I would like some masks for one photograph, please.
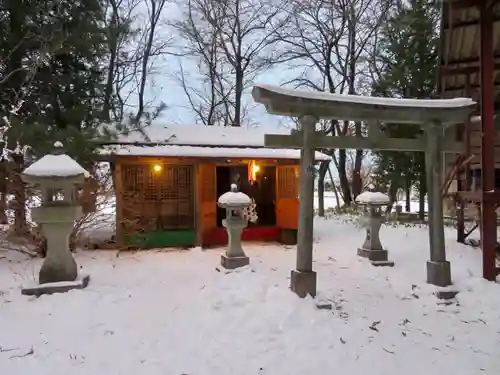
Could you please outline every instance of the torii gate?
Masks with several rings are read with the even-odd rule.
[[[291,271],[291,288],[298,296],[316,295],[316,273],[312,267],[313,256],[314,184],[312,173],[315,149],[355,149],[409,151],[424,151],[426,156],[426,169],[428,189],[428,203],[430,259],[427,263],[427,282],[439,286],[451,285],[451,273],[450,264],[446,259],[443,218],[443,206],[441,192],[443,157],[443,152],[454,153],[462,153],[465,149],[465,144],[455,141],[454,132],[448,130],[452,125],[463,123],[474,111],[476,104],[472,99],[460,98],[446,100],[440,99],[404,99],[382,98],[285,89],[278,86],[264,85],[254,85],[252,95],[255,101],[264,105],[269,114],[297,117],[301,126],[290,135],[266,134],[264,146],[274,148],[290,148],[301,149],[299,218],[296,269]],[[315,126],[319,119],[329,119],[359,121],[365,121],[369,124],[367,137],[343,136],[328,136],[322,132],[315,132]],[[402,123],[421,124],[425,135],[414,139],[389,138],[382,133],[379,126],[380,121],[392,123]]]

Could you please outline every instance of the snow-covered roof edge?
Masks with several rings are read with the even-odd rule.
[[[263,90],[279,96],[316,100],[328,101],[340,103],[347,103],[371,105],[375,105],[389,107],[403,107],[426,108],[460,108],[474,106],[478,103],[470,98],[436,99],[422,99],[392,98],[376,97],[357,95],[351,95],[337,94],[326,92],[298,89],[288,89],[280,86],[264,84],[254,84],[254,90]]]
[[[132,131],[126,134],[116,134],[114,139],[98,142],[105,145],[110,144],[162,145],[197,146],[238,147],[265,147],[265,134],[291,134],[291,128],[263,126],[257,127],[225,127],[194,125],[165,125],[155,124],[142,129],[142,131]]]
[[[285,159],[300,160],[300,150],[292,149],[276,149],[260,147],[261,148],[229,147],[207,147],[176,145],[155,145],[147,146],[127,145],[104,146],[100,151],[101,155],[133,156],[168,157],[216,158],[239,158],[262,159]],[[316,151],[315,156],[316,161],[330,161],[332,157]]]

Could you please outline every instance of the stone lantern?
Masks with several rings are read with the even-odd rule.
[[[379,233],[383,220],[383,216],[381,211],[382,207],[386,206],[391,202],[388,196],[379,192],[365,192],[356,197],[356,203],[359,205],[365,206],[365,213],[362,219],[363,226],[365,227],[366,233],[365,241],[361,248],[358,248],[358,255],[369,259],[374,266],[394,266],[394,262],[388,260],[388,251],[383,248],[379,238]]]
[[[232,184],[230,191],[220,196],[218,200],[219,207],[226,209],[226,218],[221,222],[228,232],[228,247],[225,254],[221,255],[221,265],[227,269],[233,269],[244,266],[249,265],[249,259],[245,254],[242,248],[241,239],[243,229],[247,226],[248,222],[244,215],[244,210],[251,205],[252,201],[248,195],[238,191],[236,184]]]
[[[32,213],[33,220],[40,225],[42,233],[45,237],[47,242],[47,253],[39,273],[39,286],[32,288],[23,288],[23,294],[31,294],[38,295],[47,293],[64,292],[73,289],[86,287],[89,280],[88,276],[78,279],[78,266],[69,249],[69,238],[76,220],[82,217],[82,210],[77,200],[77,189],[90,174],[73,159],[64,153],[62,142],[56,142],[52,154],[46,155],[24,170],[20,177],[26,183],[38,187],[42,194],[42,202],[40,207],[33,208]]]

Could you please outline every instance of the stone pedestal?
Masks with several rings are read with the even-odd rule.
[[[449,261],[437,262],[431,261],[427,261],[427,283],[442,287],[451,285],[451,267]]]
[[[308,295],[315,297],[317,288],[317,275],[315,271],[304,272],[296,270],[291,270],[291,290],[299,296],[299,297],[304,298]]]
[[[47,240],[47,253],[39,273],[39,283],[41,284],[76,280],[78,273],[78,267],[69,248],[69,237],[72,231],[74,225],[74,221],[80,218],[82,214],[81,206],[62,203],[57,206],[45,206],[34,208],[32,212],[33,219],[40,224],[42,232]]]
[[[247,222],[245,220],[238,217],[231,217],[222,221],[223,226],[226,228],[228,235],[228,246],[225,254],[221,256],[221,266],[227,269],[233,269],[245,266],[249,264],[249,258],[245,254],[243,250],[241,238],[243,229],[247,226]]]
[[[249,264],[249,259],[245,254],[242,247],[241,238],[243,229],[247,226],[248,222],[243,212],[243,210],[251,205],[252,201],[246,194],[238,191],[236,184],[232,184],[230,191],[220,196],[218,200],[218,205],[226,210],[226,218],[221,222],[228,232],[228,246],[225,255],[221,255],[221,266],[227,269],[233,269],[245,266]]]
[[[230,219],[225,219],[221,222],[226,229],[228,234],[228,247],[225,254],[229,257],[238,257],[245,256],[242,246],[241,237],[243,229],[247,226],[245,221],[234,218]]]
[[[367,212],[363,218],[363,225],[366,231],[364,244],[357,250],[358,256],[368,258],[374,266],[394,266],[394,262],[388,260],[388,251],[383,248],[379,238],[379,233],[382,223],[382,218],[379,211],[373,207],[368,207]]]
[[[223,254],[221,256],[221,266],[227,269],[234,269],[242,267],[249,265],[250,262],[249,257],[245,256],[228,257],[227,255]]]

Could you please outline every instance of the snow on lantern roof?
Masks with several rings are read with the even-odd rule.
[[[218,205],[224,208],[239,207],[244,207],[249,206],[252,202],[250,197],[242,192],[238,192],[236,184],[231,184],[231,190],[221,195],[218,200]]]
[[[89,176],[89,172],[85,170],[82,166],[69,156],[63,153],[61,154],[47,154],[32,164],[23,171],[23,174],[27,176],[44,178],[51,177],[71,177],[83,174],[85,178]],[[55,149],[62,149],[63,146],[61,142],[56,142],[54,145]]]
[[[367,204],[376,205],[385,205],[390,203],[390,199],[387,195],[380,192],[373,192],[367,191],[357,196],[355,200],[357,204],[364,204],[369,205]]]

